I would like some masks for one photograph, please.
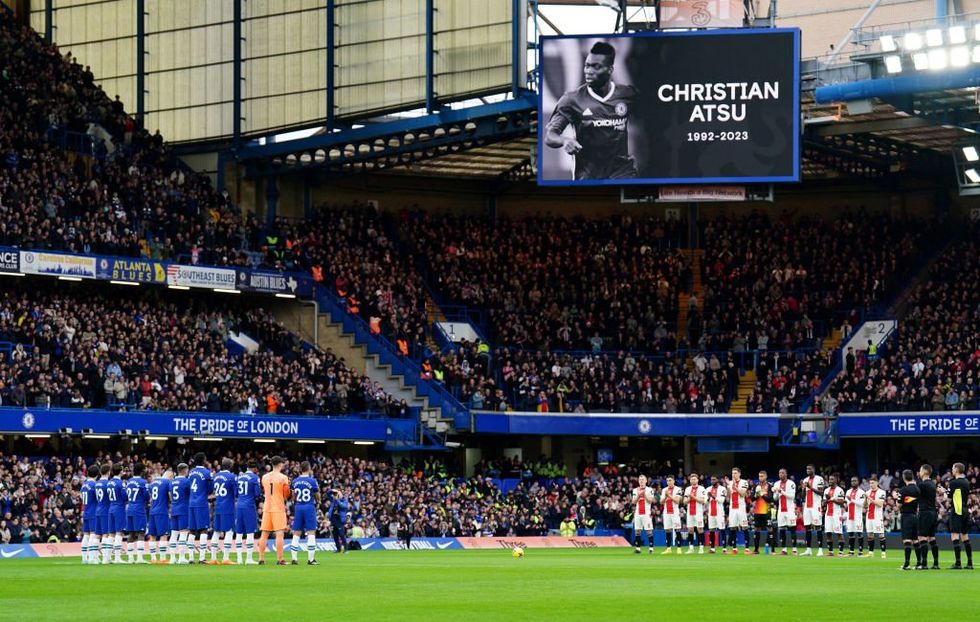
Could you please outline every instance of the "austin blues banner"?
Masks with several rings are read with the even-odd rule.
[[[309,295],[312,290],[312,280],[306,277],[288,273],[253,270],[238,270],[237,288],[243,291],[263,293],[282,294],[301,296]]]
[[[144,429],[149,435],[175,436],[201,436],[288,439],[319,439],[387,441],[389,424],[383,419],[334,418],[283,415],[274,417],[193,412],[121,412],[74,409],[38,409],[0,408],[0,433],[39,433],[58,434],[63,428],[71,428],[75,435],[89,428],[93,433],[117,435],[121,430],[129,430],[134,434]]]

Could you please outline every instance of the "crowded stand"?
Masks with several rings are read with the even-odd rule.
[[[642,351],[655,352],[674,349],[678,291],[689,291],[692,267],[676,248],[681,224],[660,219],[617,216],[602,220],[571,219],[558,217],[499,218],[494,224],[475,218],[413,212],[403,220],[402,234],[424,263],[432,287],[449,303],[488,310],[490,339],[499,346],[536,350]]]
[[[248,414],[302,414],[381,413],[399,417],[408,416],[407,405],[384,392],[379,385],[353,371],[333,354],[307,346],[265,311],[158,293],[121,299],[95,288],[52,289],[8,288],[0,305],[0,340],[11,347],[0,359],[0,404],[27,407],[92,408],[228,412]],[[254,350],[229,348],[229,337],[242,333],[259,344]]]
[[[937,223],[916,218],[897,218],[863,211],[846,211],[829,221],[807,217],[772,217],[757,211],[742,217],[721,216],[702,223],[705,258],[702,265],[705,287],[703,315],[690,323],[688,341],[703,350],[761,351],[812,348],[846,320],[853,326],[862,313],[890,300],[906,283],[903,274],[914,265],[918,247]]]
[[[583,462],[568,474],[564,465],[544,459],[525,462],[516,459],[490,460],[477,463],[472,477],[463,477],[449,464],[437,458],[371,459],[330,457],[317,452],[303,455],[323,493],[316,514],[325,517],[332,501],[326,490],[345,496],[349,509],[343,526],[348,538],[397,537],[525,536],[546,534],[571,527],[589,533],[632,528],[633,506],[630,497],[639,475],[648,474],[655,497],[652,512],[657,529],[663,527],[667,486],[686,486],[687,476],[670,462],[597,466]],[[78,541],[83,504],[80,494],[88,463],[121,463],[125,477],[139,461],[152,473],[175,467],[178,462],[191,462],[190,450],[183,448],[137,454],[99,451],[94,455],[33,456],[0,454],[0,543]],[[873,479],[885,492],[884,523],[889,531],[898,527],[898,502],[891,493],[901,486],[900,480],[885,469],[880,476],[859,476],[856,487],[867,493]],[[965,474],[972,488],[969,500],[971,531],[980,528],[980,491],[976,487],[980,469],[969,464]],[[229,449],[208,463],[216,470],[222,457],[230,458],[238,472],[263,457],[254,452]],[[831,475],[848,490],[852,475],[830,466],[817,471],[829,480]],[[703,486],[732,486],[728,471],[702,476]],[[939,530],[946,530],[950,508],[949,497],[939,496]],[[953,474],[946,467],[934,473],[939,486],[948,486]],[[299,459],[287,461],[285,471],[291,478],[299,474]],[[316,535],[330,537],[329,520],[320,520]],[[806,475],[794,472],[792,479],[800,483]],[[747,478],[754,486],[758,481],[754,475]],[[798,521],[802,525],[802,502]]]
[[[979,229],[976,225],[970,227],[964,239],[953,243],[937,260],[926,281],[918,285],[909,296],[906,312],[899,323],[896,333],[883,349],[872,356],[866,351],[849,351],[844,353],[844,366],[830,392],[833,400],[838,403],[840,412],[969,410],[978,408],[978,362],[980,347],[976,338],[980,324],[977,302],[980,298],[976,281],[980,254]]]
[[[731,355],[696,356],[690,364],[668,352],[661,357],[627,352],[571,353],[536,351],[500,348],[493,354],[494,370],[487,374],[490,357],[479,353],[475,344],[463,343],[437,360],[436,364],[445,370],[444,381],[451,392],[475,410],[503,410],[510,407],[520,411],[568,412],[719,413],[725,412],[736,389],[738,371]]]
[[[63,56],[28,27],[9,20],[0,20],[0,54],[4,59],[0,91],[0,216],[0,245],[83,253],[147,257],[197,263],[244,263],[250,220],[242,218],[225,194],[215,192],[206,176],[195,174],[183,168],[163,144],[162,136],[145,133],[125,112],[119,99],[112,100],[94,84],[91,71],[77,62],[70,54]],[[82,157],[58,147],[57,137],[67,131],[86,135],[97,158]]]

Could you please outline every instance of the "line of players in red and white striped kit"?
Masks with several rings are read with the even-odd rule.
[[[732,468],[731,478],[711,476],[705,487],[697,474],[689,474],[686,487],[669,475],[658,496],[649,485],[645,476],[638,476],[638,486],[632,490],[634,541],[635,553],[641,553],[643,533],[646,535],[649,552],[653,553],[653,516],[656,501],[660,502],[666,545],[663,555],[682,550],[682,526],[687,532],[687,554],[704,553],[706,543],[711,554],[719,547],[722,553],[738,554],[738,533],[743,534],[742,543],[744,555],[759,554],[762,541],[772,554],[799,554],[797,546],[798,504],[797,485],[781,468],[776,482],[769,482],[767,471],[761,471],[755,483],[743,478],[740,469]],[[817,539],[816,556],[824,556],[825,538],[828,556],[835,556],[835,542],[838,555],[844,555],[845,532],[849,543],[849,554],[854,556],[855,542],[859,546],[858,555],[873,557],[874,542],[877,538],[882,558],[886,557],[884,514],[886,494],[874,477],[870,481],[870,491],[863,490],[857,477],[852,478],[849,489],[844,489],[833,474],[824,479],[810,465],[799,485],[805,544],[804,556],[813,555],[813,537]],[[865,533],[868,551],[864,554]]]

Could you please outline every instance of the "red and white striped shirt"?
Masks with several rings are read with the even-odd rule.
[[[817,474],[804,480],[806,489],[805,502],[805,508],[815,509],[819,511],[821,507],[821,499],[820,494],[815,491],[821,488],[825,485],[823,478]],[[811,488],[806,488],[807,483]]]
[[[704,512],[705,500],[705,490],[703,486],[688,486],[685,490],[685,495],[688,499],[687,506],[687,514],[693,516],[702,516]]]
[[[844,500],[844,493],[843,489],[837,486],[833,486],[824,490],[824,495],[827,500],[826,516],[831,517],[838,516],[840,512],[839,506],[833,500]]]
[[[673,497],[679,494],[679,492],[676,486],[670,486],[664,489],[664,514],[679,515],[680,511],[678,504],[674,501]]]
[[[708,510],[710,516],[716,516],[723,515],[724,503],[727,496],[727,491],[725,487],[715,484],[709,490],[709,497]]]
[[[868,520],[876,520],[881,518],[879,508],[875,503],[875,501],[884,501],[886,497],[886,494],[884,490],[880,488],[876,490],[870,490],[867,494],[867,516]]]
[[[791,480],[787,480],[776,483],[776,488],[779,492],[779,512],[787,513],[795,511],[795,506],[796,484]]]
[[[859,488],[852,488],[847,492],[848,510],[848,520],[855,520],[860,517],[863,512],[865,499],[865,492]]]
[[[733,480],[730,489],[730,509],[735,510],[740,509],[744,509],[744,498],[737,493],[741,492],[744,493],[748,488],[748,484],[746,480],[742,480]]]

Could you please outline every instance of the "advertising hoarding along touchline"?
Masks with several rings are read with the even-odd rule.
[[[801,35],[798,29],[745,29],[542,38],[538,139],[538,181],[540,185],[701,184],[798,182],[800,178],[799,52]]]

